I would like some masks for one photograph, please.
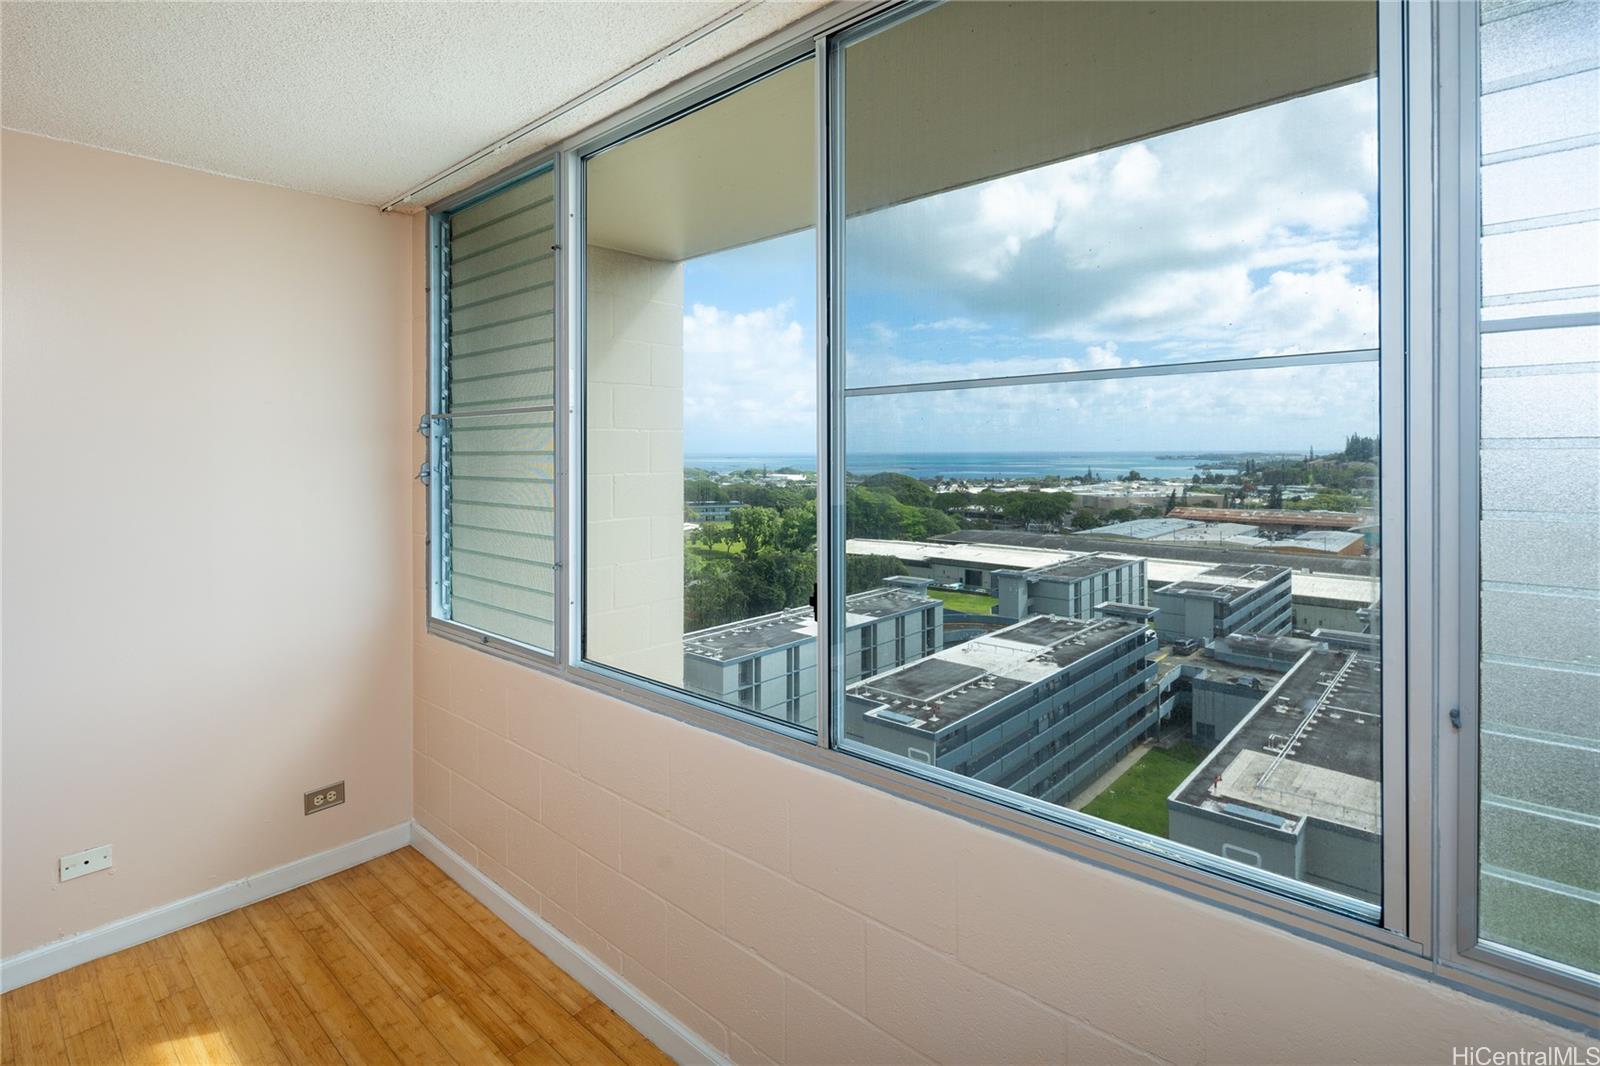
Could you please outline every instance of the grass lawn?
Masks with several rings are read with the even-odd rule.
[[[1168,833],[1167,797],[1202,760],[1207,752],[1186,741],[1169,750],[1151,749],[1120,777],[1082,809],[1084,813],[1163,837]]]
[[[930,588],[929,595],[942,600],[948,610],[980,615],[987,615],[991,613],[991,609],[998,601],[996,597],[980,594]]]
[[[744,546],[742,541],[738,540],[708,544],[686,537],[685,545],[688,552],[699,557],[708,559],[742,554]],[[703,523],[702,528],[725,528],[731,523]]]

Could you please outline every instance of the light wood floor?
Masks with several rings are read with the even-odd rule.
[[[669,1058],[413,849],[406,848],[332,877],[15,990],[1,998],[4,1066],[55,1063],[311,1064],[414,1063],[567,1066],[571,1064],[666,1064]]]

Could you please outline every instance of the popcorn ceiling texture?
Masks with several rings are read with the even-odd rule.
[[[382,205],[427,178],[739,6],[734,0],[652,3],[129,4],[5,3],[1,23],[0,124],[12,129],[361,203]],[[769,2],[754,5],[735,20],[419,199],[428,203],[572,133],[813,11],[821,4]]]

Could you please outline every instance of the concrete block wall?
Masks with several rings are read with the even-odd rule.
[[[429,638],[417,651],[415,768],[417,819],[473,864],[738,1063],[1055,1062],[1447,1062],[1456,1046],[1539,1047],[1582,1042],[1574,1033],[1151,885],[1065,857],[457,645]]]
[[[681,685],[683,670],[683,266],[592,246],[588,254],[587,399],[587,648],[590,659],[674,685]]]

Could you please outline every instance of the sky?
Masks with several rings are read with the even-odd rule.
[[[846,384],[860,386],[1373,347],[1377,344],[1376,84],[1370,80],[851,218],[845,232]],[[847,440],[850,452],[1216,450],[1321,451],[1376,428],[1376,363],[855,398],[846,402]],[[814,236],[807,231],[691,260],[685,267],[685,450],[687,455],[808,453],[815,450]]]

